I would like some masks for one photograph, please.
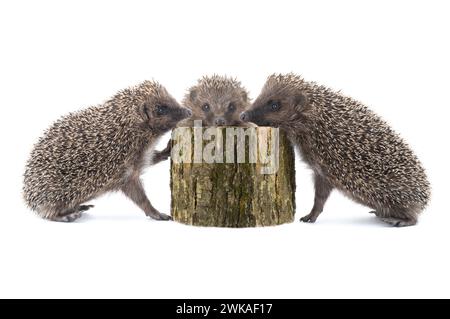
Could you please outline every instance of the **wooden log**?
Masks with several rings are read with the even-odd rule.
[[[183,127],[175,129],[172,133],[171,179],[171,213],[174,220],[181,223],[200,226],[233,227],[248,227],[277,225],[294,221],[295,211],[295,158],[293,149],[286,136],[277,129],[268,127],[242,128],[219,127],[215,128],[191,128]]]

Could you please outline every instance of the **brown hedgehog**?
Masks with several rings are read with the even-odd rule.
[[[192,117],[179,123],[178,126],[193,126],[195,120],[202,120],[202,126],[241,126],[246,125],[240,120],[239,116],[250,104],[247,91],[238,80],[225,76],[214,75],[212,76],[205,76],[197,81],[199,82],[189,89],[183,101],[183,106],[191,109],[193,113]]]
[[[121,91],[103,104],[70,114],[57,121],[48,129],[35,146],[27,163],[24,178],[24,198],[29,207],[37,212],[41,217],[56,221],[72,221],[79,217],[81,212],[93,207],[84,203],[109,191],[120,190],[144,211],[147,216],[160,220],[171,219],[167,215],[159,213],[148,200],[140,180],[141,173],[147,165],[166,159],[168,150],[157,152],[153,151],[154,144],[161,135],[175,127],[177,122],[190,116],[191,111],[180,106],[164,87],[155,82],[146,81],[141,84]]]
[[[258,125],[266,125],[278,127],[287,132],[293,142],[297,145],[304,160],[314,171],[315,193],[314,205],[310,213],[300,219],[305,222],[314,222],[322,211],[325,203],[331,191],[336,188],[357,202],[374,209],[373,213],[386,222],[395,226],[407,226],[416,224],[418,215],[427,204],[430,194],[430,186],[421,163],[408,146],[384,121],[360,102],[312,82],[308,82],[293,74],[270,76],[264,86],[260,95],[254,102],[250,110],[241,114],[242,121],[250,121]]]

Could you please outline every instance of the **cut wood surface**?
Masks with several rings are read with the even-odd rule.
[[[265,127],[251,128],[252,132],[238,142],[240,139],[231,135],[225,126],[217,128],[176,128],[172,134],[171,179],[171,214],[175,221],[189,225],[227,227],[250,227],[276,225],[294,221],[295,209],[295,160],[293,148],[286,136],[274,128]],[[244,154],[246,162],[242,162]],[[277,146],[279,151],[277,156],[276,152]],[[211,163],[211,157],[215,162]]]

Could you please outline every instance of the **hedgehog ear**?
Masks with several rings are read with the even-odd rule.
[[[297,93],[299,94],[295,94],[292,98],[292,105],[294,105],[294,107],[300,110],[301,109],[307,104],[307,96],[302,93]]]
[[[192,88],[191,90],[190,88],[189,97],[190,101],[193,102],[197,97],[198,93],[196,88]]]
[[[146,103],[145,103],[140,107],[140,111],[142,118],[148,121],[150,120],[151,116],[151,111],[150,106]]]
[[[244,101],[247,102],[248,102],[248,93],[244,90],[241,91],[241,96]]]

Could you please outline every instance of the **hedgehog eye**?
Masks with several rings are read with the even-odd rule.
[[[207,112],[211,109],[210,108],[209,104],[205,104],[202,106],[202,110],[205,112]]]
[[[156,108],[156,113],[158,116],[162,116],[167,114],[168,112],[168,107],[165,105],[157,105]]]
[[[272,111],[276,111],[280,109],[280,103],[276,102],[271,102],[270,105],[270,107]]]
[[[234,112],[236,109],[236,107],[234,103],[230,103],[228,107],[228,109],[230,112]]]

